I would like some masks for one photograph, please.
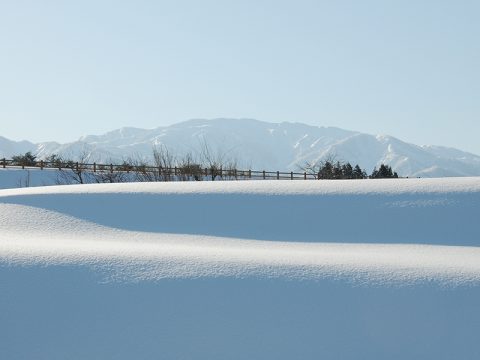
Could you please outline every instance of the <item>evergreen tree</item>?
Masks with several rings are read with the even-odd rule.
[[[333,177],[333,165],[331,162],[327,161],[326,161],[321,169],[320,168],[319,174],[319,178],[322,179],[332,179]]]
[[[346,179],[354,179],[354,171],[352,165],[349,163],[342,165],[342,170],[343,178]]]
[[[392,169],[389,165],[381,164],[379,169],[375,168],[372,173],[370,177],[373,178],[398,178],[398,174],[395,172],[394,173]]]
[[[332,172],[332,178],[335,179],[341,179],[345,177],[343,177],[342,166],[338,160],[333,167]]]
[[[366,172],[360,168],[361,167],[357,164],[353,170],[353,179],[365,179],[367,176]]]
[[[14,165],[21,166],[35,166],[36,164],[36,156],[31,153],[32,152],[28,152],[23,155],[17,155],[12,157],[13,163]]]

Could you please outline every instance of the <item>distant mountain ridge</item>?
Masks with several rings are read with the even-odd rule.
[[[276,170],[297,170],[306,162],[315,162],[332,156],[339,160],[357,164],[369,172],[382,163],[388,164],[402,176],[421,177],[465,176],[480,176],[480,156],[456,149],[439,146],[419,146],[404,142],[392,136],[367,134],[333,127],[320,127],[297,123],[272,123],[249,119],[194,119],[169,126],[152,129],[145,129],[126,127],[111,131],[101,135],[87,135],[74,142],[62,144],[55,142],[45,142],[36,144],[26,141],[15,142],[0,136],[0,158],[9,158],[14,155],[32,151],[41,159],[54,153],[73,158],[84,152],[92,161],[117,162],[134,157],[150,160],[153,146],[165,145],[171,152],[181,156],[186,153],[198,153],[206,143],[213,153],[222,155],[230,159],[235,159],[240,168]]]

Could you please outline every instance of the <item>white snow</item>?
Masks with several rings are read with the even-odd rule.
[[[445,284],[478,283],[480,279],[480,251],[475,218],[480,209],[480,178],[451,178],[349,181],[270,181],[162,183],[144,183],[61,186],[0,190],[0,263],[53,265],[58,264],[86,265],[109,271],[110,276],[125,279],[152,279],[209,276],[249,276],[318,279],[328,277],[370,282],[401,283],[430,280]],[[390,222],[394,233],[404,225],[410,228],[399,237],[383,231],[376,235],[376,228]],[[355,222],[353,208],[358,210],[363,227]],[[351,198],[352,210],[347,208]],[[287,210],[290,203],[294,211]],[[458,221],[451,221],[454,215]]]
[[[436,146],[417,146],[386,135],[371,135],[334,128],[311,126],[299,123],[270,123],[247,119],[216,119],[212,120],[193,120],[154,129],[141,129],[127,128],[111,131],[102,135],[90,135],[72,143],[60,144],[51,142],[36,144],[25,142],[16,142],[0,137],[0,158],[9,157],[31,151],[42,159],[54,153],[70,157],[78,156],[86,151],[91,155],[90,162],[121,162],[125,159],[137,156],[151,160],[153,144],[163,144],[180,157],[186,153],[201,153],[201,144],[207,143],[215,152],[227,155],[235,160],[239,167],[277,171],[295,170],[309,162],[333,156],[340,160],[359,165],[369,173],[382,162],[387,162],[400,176],[419,177],[462,176],[478,176],[480,172],[480,157],[460,150]]]
[[[0,190],[0,357],[8,359],[215,359],[390,359],[477,359],[480,352],[478,337],[480,329],[480,239],[478,235],[478,215],[480,211],[480,178],[337,181],[264,181],[108,184],[44,187]]]
[[[141,195],[142,193],[155,194],[251,194],[268,195],[355,195],[378,194],[390,195],[413,194],[443,194],[447,195],[451,193],[480,193],[480,177],[463,177],[461,178],[434,178],[424,179],[418,178],[347,180],[323,180],[319,181],[309,180],[292,180],[226,181],[176,182],[151,182],[75,185],[4,189],[0,191],[0,199],[5,197],[31,195],[54,194],[122,194],[133,193]]]

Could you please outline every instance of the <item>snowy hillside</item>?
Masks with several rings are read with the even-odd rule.
[[[319,359],[389,358],[476,359],[480,353],[478,334],[480,330],[480,242],[477,225],[480,208],[480,178],[453,178],[346,181],[265,181],[108,184],[0,190],[0,338],[0,354],[7,359],[101,359],[195,358],[200,359]]]
[[[137,156],[147,158],[151,156],[152,146],[163,144],[180,156],[188,152],[199,153],[204,145],[208,144],[215,154],[220,154],[229,159],[237,159],[239,167],[246,168],[276,170],[296,170],[305,163],[320,160],[332,155],[341,160],[356,163],[370,172],[381,163],[390,164],[401,176],[420,177],[459,176],[480,176],[480,156],[449,148],[434,146],[418,146],[404,142],[391,136],[378,136],[349,131],[336,128],[311,126],[299,123],[270,123],[247,119],[216,119],[214,120],[192,120],[165,127],[150,130],[133,128],[123,128],[100,135],[84,136],[74,143],[60,144],[54,142],[37,144],[17,143],[3,139],[0,143],[0,157],[8,157],[31,150],[43,158],[53,153],[58,153],[73,158],[84,153],[97,162],[106,161],[118,161]]]
[[[477,335],[480,329],[480,253],[477,223],[480,201],[480,180],[476,178],[426,179],[302,182],[285,181],[118,184],[0,190],[0,273],[1,295],[0,352],[8,359],[106,358],[110,359],[153,358],[244,359],[393,358],[475,359],[480,352]]]
[[[273,181],[249,182],[140,184],[90,185],[4,190],[0,192],[0,210],[2,226],[1,256],[10,261],[24,261],[25,256],[31,261],[69,263],[109,262],[139,261],[145,273],[135,275],[155,278],[197,275],[221,275],[250,274],[317,277],[334,274],[357,277],[378,276],[382,279],[419,279],[430,278],[440,281],[480,280],[480,248],[468,248],[459,246],[480,246],[476,224],[480,201],[480,182],[478,178],[444,180],[393,180],[303,182]],[[419,244],[449,245],[458,247],[419,246]],[[199,211],[203,206],[212,212]]]

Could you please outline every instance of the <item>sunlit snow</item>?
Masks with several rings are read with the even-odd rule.
[[[480,281],[480,251],[476,225],[472,218],[480,209],[480,181],[476,178],[433,179],[342,181],[269,181],[111,184],[105,185],[60,186],[4,190],[0,191],[0,260],[10,264],[65,264],[86,265],[106,272],[114,279],[152,279],[207,276],[249,276],[317,279],[327,277],[366,282],[408,283],[429,280],[452,284]],[[357,211],[360,222],[353,217]],[[403,232],[395,229],[406,227]]]

